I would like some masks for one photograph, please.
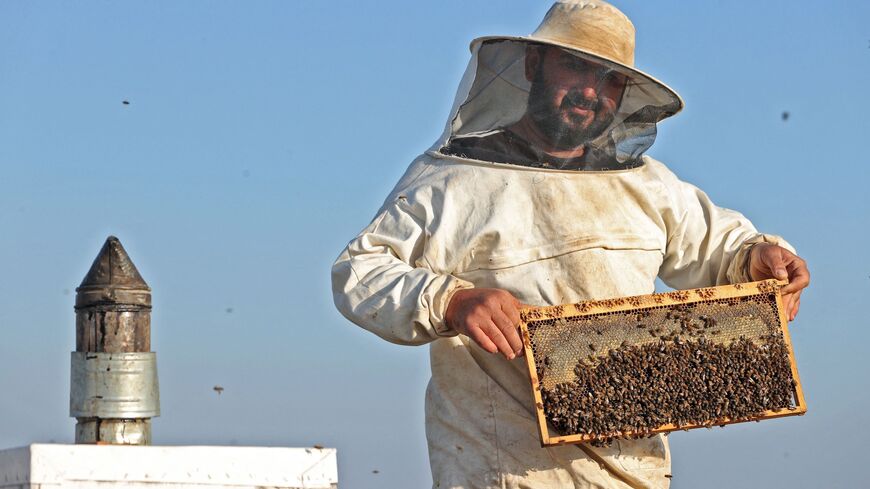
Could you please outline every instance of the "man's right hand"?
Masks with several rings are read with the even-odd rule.
[[[451,299],[446,312],[446,324],[456,331],[469,337],[485,350],[491,353],[501,352],[509,361],[522,355],[523,347],[518,328],[520,321],[519,309],[523,306],[513,295],[502,289],[472,288],[457,291]]]

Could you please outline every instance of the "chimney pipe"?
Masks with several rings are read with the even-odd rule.
[[[156,354],[151,352],[150,335],[151,290],[132,262],[118,239],[111,235],[106,241],[81,284],[76,290],[76,351],[72,353],[71,368],[70,417],[76,417],[75,443],[142,445],[151,445],[151,418],[160,415],[156,359]]]

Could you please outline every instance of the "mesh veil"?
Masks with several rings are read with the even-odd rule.
[[[680,110],[680,101],[673,93],[654,80],[622,66],[582,52],[542,45],[519,39],[489,39],[479,43],[466,76],[467,95],[460,94],[448,127],[448,134],[436,148],[443,154],[490,162],[575,170],[615,170],[631,168],[640,165],[640,156],[654,143],[657,123]],[[606,121],[597,131],[583,136],[578,146],[584,147],[582,158],[564,158],[554,155],[551,148],[517,135],[513,128],[531,111],[530,96],[536,79],[529,80],[525,58],[531,50],[541,48],[561,50],[560,56],[568,55],[582,61],[584,65],[601,72],[603,76],[618,77],[623,87]],[[554,138],[568,137],[577,140],[572,127],[559,127],[551,132]]]

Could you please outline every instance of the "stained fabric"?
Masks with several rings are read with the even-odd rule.
[[[540,447],[528,377],[523,358],[511,361],[489,353],[445,325],[444,316],[451,295],[460,288],[493,287],[507,290],[524,303],[538,306],[652,293],[656,276],[675,288],[702,287],[744,281],[748,247],[761,240],[787,246],[779,237],[761,235],[741,214],[715,206],[700,189],[678,180],[664,165],[647,156],[637,169],[609,172],[575,172],[467,162],[426,154],[415,160],[371,223],[343,251],[331,270],[336,307],[350,320],[393,343],[413,345],[429,344],[432,375],[426,398],[427,434],[435,487],[604,487],[668,487],[670,463],[666,437],[617,442],[607,449],[588,446]]]

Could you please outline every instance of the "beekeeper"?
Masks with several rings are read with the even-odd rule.
[[[530,387],[517,328],[521,304],[544,305],[653,293],[656,276],[674,288],[692,288],[770,278],[789,278],[791,284],[784,288],[789,320],[798,312],[800,291],[810,282],[806,265],[780,237],[760,234],[742,214],[715,206],[701,190],[680,180],[661,163],[644,154],[656,138],[656,123],[680,111],[684,103],[671,88],[633,67],[634,27],[624,14],[603,1],[557,1],[534,34],[526,37],[484,37],[471,42],[472,56],[442,138],[410,165],[369,226],[350,242],[334,264],[332,276],[335,305],[348,319],[389,341],[409,345],[430,344],[432,377],[426,394],[426,427],[434,488],[668,487],[671,463],[666,436],[618,441],[603,449],[583,444],[542,448],[540,444]]]

